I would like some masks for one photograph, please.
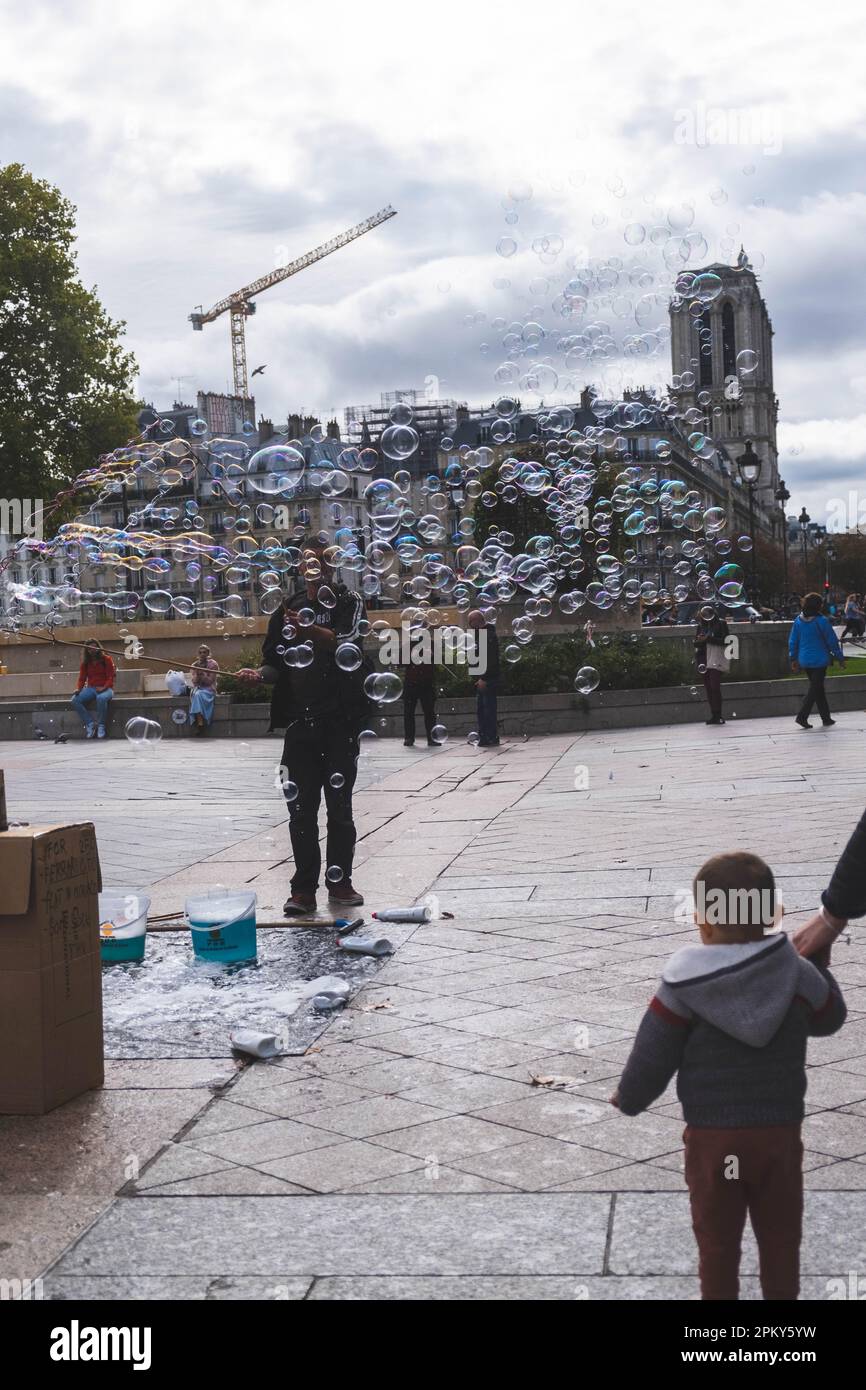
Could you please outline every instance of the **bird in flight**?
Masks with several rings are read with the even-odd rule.
[[[263,364],[263,365],[256,367],[251,374],[253,377],[264,372],[267,364]]]

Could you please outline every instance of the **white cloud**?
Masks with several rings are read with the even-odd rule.
[[[866,200],[859,192],[864,105],[861,7],[847,0],[823,28],[804,0],[778,8],[733,0],[723,10],[685,12],[680,1],[613,0],[599,19],[567,0],[552,0],[538,13],[515,0],[471,5],[443,0],[431,9],[384,0],[303,7],[262,0],[240,7],[225,0],[123,6],[104,0],[36,2],[27,9],[6,5],[0,67],[0,159],[17,159],[60,185],[79,207],[81,267],[115,316],[126,319],[145,393],[163,404],[181,377],[183,394],[225,387],[231,364],[225,320],[193,335],[187,313],[351,224],[392,200],[400,215],[360,241],[262,297],[248,330],[249,358],[269,365],[256,384],[261,412],[280,419],[290,407],[341,408],[436,373],[452,395],[489,400],[501,351],[489,320],[522,316],[536,301],[528,286],[538,275],[562,280],[571,258],[630,256],[623,229],[634,222],[657,226],[669,207],[691,201],[711,259],[733,259],[740,244],[763,258],[762,283],[776,331],[775,366],[789,487],[805,497],[812,475],[858,467],[866,361],[859,344]],[[759,105],[777,114],[783,139],[781,153],[768,156],[752,145],[681,146],[674,141],[676,112],[699,102],[731,110]],[[528,249],[508,262],[495,255],[497,240],[513,233],[524,249],[540,234],[560,235],[565,248],[552,266]],[[640,365],[647,385],[668,375],[663,355]],[[506,193],[517,181],[532,184],[533,198],[510,204]],[[600,304],[592,312],[614,320],[612,306]],[[544,326],[557,326],[546,296]],[[486,316],[467,330],[466,315]]]

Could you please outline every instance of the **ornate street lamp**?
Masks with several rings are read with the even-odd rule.
[[[784,480],[780,479],[778,487],[775,492],[775,498],[782,510],[783,568],[783,603],[787,604],[788,598],[788,529],[786,507],[791,495],[787,489]]]
[[[749,491],[749,518],[751,545],[751,603],[757,607],[757,583],[755,541],[754,495],[761,472],[762,464],[761,459],[754,452],[751,440],[747,440],[744,453],[735,460],[741,477]]]
[[[804,505],[798,518],[798,523],[800,528],[803,558],[804,579],[803,588],[804,594],[808,587],[807,564],[807,545],[808,527],[811,519]]]
[[[832,597],[832,588],[831,569],[832,563],[837,559],[837,551],[832,541],[827,539],[824,550],[825,560],[825,596],[829,604]]]

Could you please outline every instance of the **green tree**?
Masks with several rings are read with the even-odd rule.
[[[54,186],[29,174],[19,163],[0,168],[0,475],[4,495],[49,499],[102,453],[124,444],[136,431],[137,403],[131,392],[137,363],[121,344],[125,324],[110,319],[95,294],[81,283],[75,259],[75,208]]]

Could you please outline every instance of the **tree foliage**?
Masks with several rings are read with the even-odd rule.
[[[0,486],[4,495],[48,499],[101,454],[124,443],[134,434],[137,404],[131,392],[137,364],[120,342],[126,325],[109,318],[93,290],[86,289],[79,278],[75,249],[75,209],[55,186],[28,173],[19,163],[0,167]]]

